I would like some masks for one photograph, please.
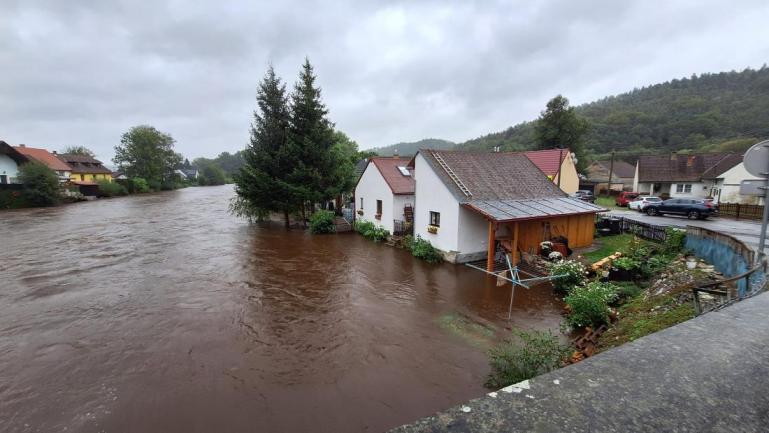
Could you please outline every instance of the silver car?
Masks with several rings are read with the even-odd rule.
[[[643,211],[644,208],[650,204],[654,203],[658,203],[663,202],[661,198],[654,196],[639,196],[633,201],[628,204],[628,209],[634,210]]]

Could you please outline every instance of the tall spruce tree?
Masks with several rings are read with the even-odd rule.
[[[326,117],[328,112],[321,99],[321,89],[314,84],[316,79],[310,60],[306,58],[291,97],[291,119],[288,137],[291,154],[296,156],[296,164],[289,178],[296,189],[302,202],[301,208],[304,214],[305,205],[323,201],[333,197],[336,179],[335,172],[335,155],[331,150],[335,142],[333,125]]]
[[[252,125],[250,142],[244,152],[245,164],[235,177],[237,197],[232,206],[234,213],[253,219],[259,218],[270,212],[282,212],[285,226],[289,228],[289,215],[301,207],[302,191],[290,182],[289,178],[296,169],[295,165],[297,158],[287,140],[288,131],[291,120],[285,86],[276,75],[271,65],[257,90],[257,101],[258,107],[255,111]]]
[[[568,99],[561,95],[557,95],[547,103],[546,110],[542,112],[535,125],[535,135],[537,144],[540,149],[568,148],[579,156],[580,165],[584,165],[583,151],[585,138],[589,125],[587,120],[578,116],[575,112],[574,107],[570,107]]]

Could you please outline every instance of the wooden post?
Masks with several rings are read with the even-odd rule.
[[[512,251],[512,265],[515,267],[517,264],[517,256],[519,233],[519,223],[515,221],[513,230]]]
[[[494,221],[489,221],[488,234],[488,239],[487,262],[487,271],[492,272],[494,269],[495,241],[496,235],[496,230]]]

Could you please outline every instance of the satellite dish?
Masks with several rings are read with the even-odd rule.
[[[745,153],[743,160],[745,169],[751,174],[758,177],[767,177],[767,173],[769,173],[769,140],[765,140],[754,145]]]

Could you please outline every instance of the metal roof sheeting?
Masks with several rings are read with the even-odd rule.
[[[483,215],[488,219],[498,222],[504,222],[581,214],[603,212],[607,210],[591,203],[567,197],[559,198],[524,199],[516,200],[474,200],[464,203],[465,206]]]

